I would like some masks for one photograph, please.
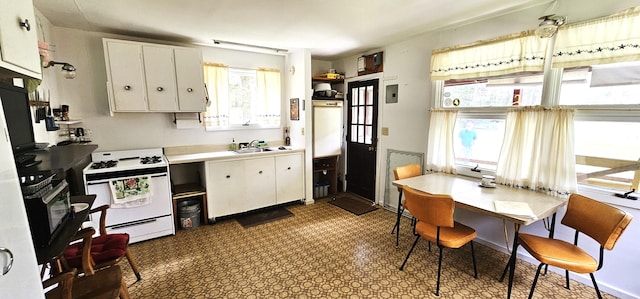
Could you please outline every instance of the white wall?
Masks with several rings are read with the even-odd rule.
[[[445,29],[438,32],[426,33],[405,41],[389,45],[377,51],[384,51],[384,74],[377,74],[380,79],[380,87],[379,126],[389,128],[389,136],[380,136],[378,147],[378,166],[376,203],[383,204],[385,185],[385,170],[387,149],[426,153],[429,118],[428,111],[433,105],[433,92],[429,76],[430,55],[432,50],[499,36],[535,28],[539,23],[538,17],[549,14],[567,15],[569,23],[611,14],[629,7],[640,5],[640,1],[593,1],[563,0],[554,7],[548,6],[539,6],[468,25]],[[616,296],[627,298],[640,298],[640,285],[635,277],[640,276],[640,256],[636,253],[640,245],[640,222],[632,222],[612,252],[605,252],[604,268],[595,275],[601,289]],[[477,229],[480,242],[502,251],[506,252],[502,221],[492,217],[477,214],[458,209],[455,214],[457,219]],[[357,77],[356,61],[360,54],[334,61],[332,66],[341,66],[346,73],[347,81],[368,79],[372,76]],[[391,84],[398,84],[398,103],[388,104],[384,103],[384,87]],[[559,224],[563,211],[558,214],[557,236],[567,240],[572,240],[572,234]],[[538,222],[521,230],[525,232],[546,235],[542,222]],[[586,276],[579,277],[573,273],[572,278],[591,286],[591,280]],[[632,214],[640,215],[640,210],[621,207]],[[389,197],[394,200],[397,196],[395,188],[391,188]],[[597,246],[591,246],[589,252],[597,256]],[[510,242],[513,234],[513,226],[508,224]],[[524,256],[528,261],[533,262],[532,258]],[[519,283],[530,283],[532,279]]]

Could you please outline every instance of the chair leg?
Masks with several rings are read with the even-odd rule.
[[[601,299],[602,299],[602,296],[600,292],[597,284],[593,273],[590,273],[590,276],[593,283],[595,289],[597,293],[598,298]]]
[[[477,278],[477,271],[475,255],[473,243],[473,241],[470,241],[471,249],[472,258],[474,270],[474,278],[478,279]]]
[[[129,299],[131,298],[129,293],[128,291],[128,287],[126,283],[124,276],[122,279],[120,290],[119,298],[122,299]]]
[[[403,270],[409,258],[409,257],[414,249],[420,237],[419,235],[418,235],[415,240],[406,257],[403,263],[400,268],[401,272]]]
[[[396,233],[396,247],[398,247],[399,243],[399,233],[401,216],[403,212],[402,206],[401,205],[402,191],[399,191],[399,194],[397,206],[397,217],[396,222],[393,227],[391,233],[392,234],[393,234],[395,230]]]
[[[538,266],[536,274],[534,278],[533,282],[528,298],[531,299],[533,295],[537,282],[539,275],[544,264],[545,263],[540,263],[540,265]]]
[[[569,275],[569,271],[567,270],[565,270],[565,274],[566,286],[565,288],[570,290],[570,284]]]
[[[435,296],[439,296],[439,290],[441,274],[442,258],[443,251],[443,247],[442,246],[438,246],[439,248],[439,252],[438,269],[437,280]]]
[[[142,279],[137,265],[133,257],[129,248],[127,247],[125,251],[125,255],[130,264],[133,271],[138,281]]]

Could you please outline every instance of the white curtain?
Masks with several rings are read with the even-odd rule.
[[[282,98],[281,97],[281,78],[279,70],[263,69],[259,69],[256,74],[257,80],[258,98],[262,100],[256,102],[257,107],[255,107],[257,121],[260,125],[268,127],[277,127],[280,125],[281,107]]]
[[[552,67],[557,68],[564,68],[630,61],[640,61],[640,7],[634,7],[613,15],[588,21],[561,26],[558,31],[555,44]]]
[[[559,108],[528,107],[507,112],[505,135],[496,170],[496,182],[509,186],[541,191],[558,196],[564,196],[577,191],[577,181],[575,173],[574,132],[573,124],[574,114],[573,109]]]
[[[479,41],[472,44],[454,46],[449,48],[433,50],[431,58],[431,80],[465,79],[496,76],[524,72],[539,72],[543,71],[545,51],[549,39],[541,39],[534,35],[534,30],[498,37],[494,39],[485,41]]]
[[[228,94],[229,90],[228,71],[228,67],[220,64],[205,63],[204,68],[204,76],[207,88],[209,103],[206,112],[203,113],[205,126],[206,128],[229,127],[229,107]]]
[[[455,160],[453,134],[457,116],[457,111],[438,109],[432,109],[430,113],[430,119],[428,139],[427,159],[425,169],[431,171],[435,171],[455,174]]]

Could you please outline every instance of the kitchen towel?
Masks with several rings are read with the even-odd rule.
[[[143,206],[151,203],[151,186],[150,188],[151,181],[149,176],[140,176],[136,177],[133,177],[121,179],[114,179],[109,182],[111,191],[111,208],[130,208]]]
[[[199,113],[175,113],[175,118],[174,122],[177,129],[193,129],[202,128],[203,126],[200,120],[200,117]]]

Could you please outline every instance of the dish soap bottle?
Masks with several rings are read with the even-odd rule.
[[[232,138],[232,143],[230,145],[230,150],[233,151],[237,150],[237,143],[236,145],[235,140],[236,139]]]

